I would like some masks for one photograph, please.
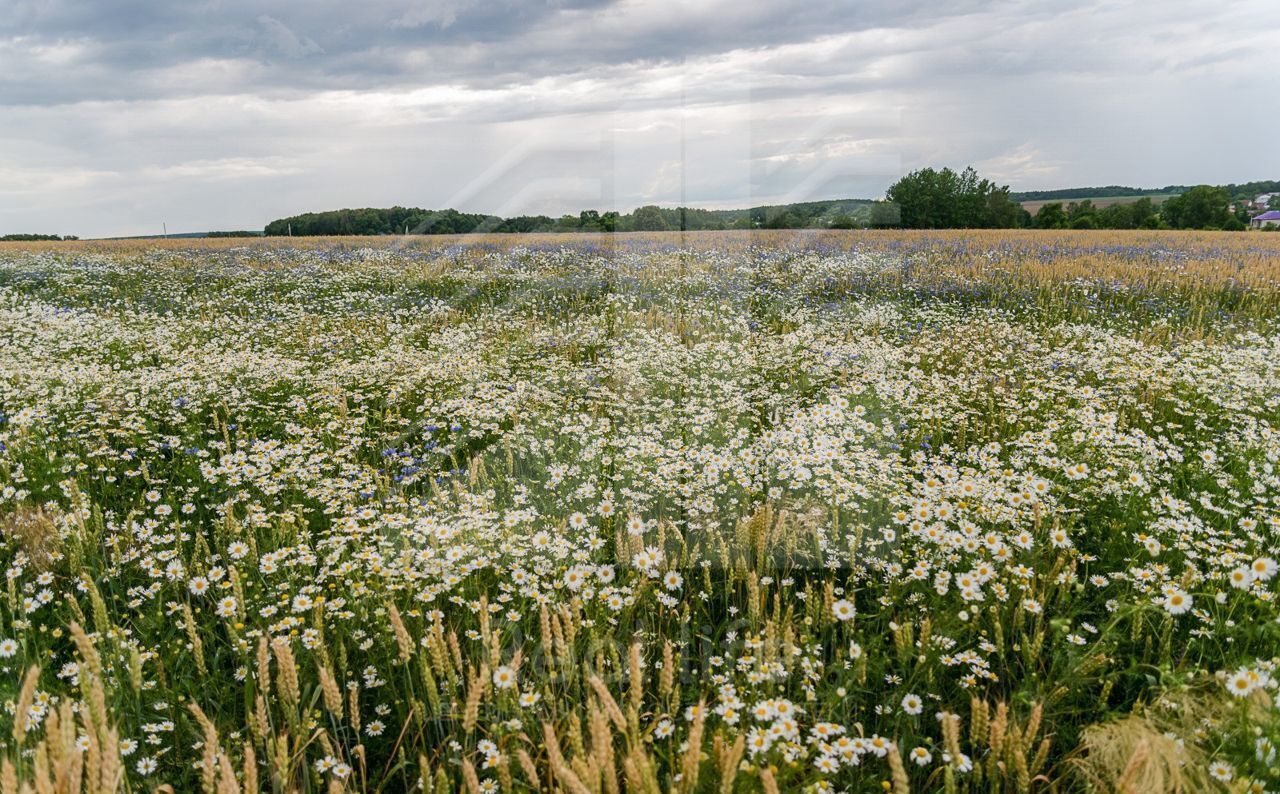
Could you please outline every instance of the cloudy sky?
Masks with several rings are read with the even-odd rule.
[[[1280,3],[1270,0],[1147,0],[755,1],[536,0],[0,0],[0,230],[100,236],[258,227],[281,215],[346,206],[447,206],[506,215],[678,204],[719,207],[880,194],[897,176],[921,165],[974,166],[1016,190],[1117,183],[1143,186],[1280,179]]]

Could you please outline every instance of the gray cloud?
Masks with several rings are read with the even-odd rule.
[[[262,27],[266,38],[279,53],[289,58],[299,58],[309,55],[323,52],[322,48],[314,41],[307,37],[298,35],[282,22],[268,15],[261,15],[257,18],[258,24]]]
[[[94,235],[151,232],[163,221],[172,229],[255,227],[283,214],[341,206],[415,204],[514,214],[631,206],[650,201],[727,205],[878,193],[903,171],[926,164],[973,165],[1019,188],[1120,182],[1147,185],[1279,177],[1276,149],[1234,143],[1280,127],[1271,60],[1280,48],[1280,7],[1267,0],[1212,5],[1190,0],[1065,3],[1046,0],[753,3],[725,0],[678,4],[633,0],[530,3],[513,0],[315,0],[311,2],[18,0],[0,21],[0,230],[46,230]]]

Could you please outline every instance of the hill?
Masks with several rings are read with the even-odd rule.
[[[1115,185],[1095,187],[1085,187],[1011,192],[1010,198],[1025,205],[1029,202],[1074,201],[1092,200],[1097,205],[1101,200],[1116,203],[1115,199],[1149,197],[1154,198],[1165,198],[1187,192],[1193,186],[1183,185],[1170,185],[1159,188],[1139,188]],[[1280,192],[1280,180],[1260,180],[1246,183],[1229,183],[1220,185],[1233,199],[1250,198],[1262,193]]]

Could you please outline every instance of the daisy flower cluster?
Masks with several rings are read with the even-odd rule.
[[[1123,718],[1156,725],[1191,782],[1280,792],[1276,663],[1280,640],[1280,247],[1250,235],[969,233],[631,236],[605,243],[522,237],[412,243],[301,241],[187,247],[77,246],[0,250],[0,646],[6,719],[0,759],[20,781],[36,780],[43,758],[80,756],[131,788],[343,790],[521,791],[719,790],[1029,790],[1051,778],[1065,790],[1120,779],[1134,753],[1101,753],[1097,738]],[[1155,717],[1160,703],[1181,703],[1181,721]]]

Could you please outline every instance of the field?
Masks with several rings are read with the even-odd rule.
[[[263,241],[161,241],[0,246],[0,553],[8,588],[0,606],[0,791],[142,791],[721,792],[1280,791],[1277,667],[1280,663],[1280,235],[1112,232],[868,233],[864,232]]]

